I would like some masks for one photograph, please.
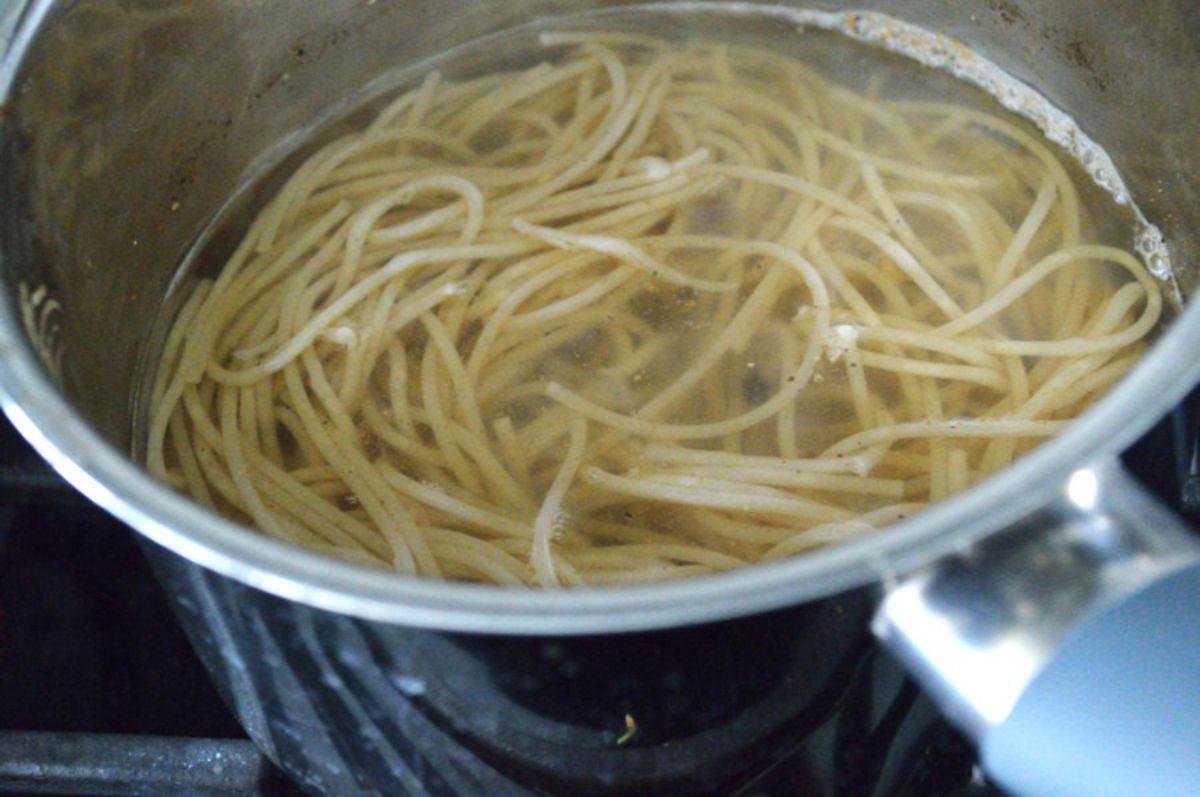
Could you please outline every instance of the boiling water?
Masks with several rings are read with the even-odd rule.
[[[368,345],[373,307],[365,302],[323,330],[311,346],[325,376],[304,372],[305,400],[323,404],[313,380],[326,378],[346,402],[320,423],[341,429],[312,442],[297,421],[238,430],[247,446],[272,437],[267,456],[315,501],[386,537],[384,489],[430,537],[444,576],[489,581],[499,569],[523,581],[563,583],[599,583],[698,574],[785,555],[891,522],[984,478],[1078,413],[1113,383],[1141,349],[1138,339],[1108,354],[997,350],[993,341],[1078,341],[1135,325],[1145,298],[1116,308],[1114,296],[1137,276],[1105,256],[1079,256],[977,323],[942,333],[1065,246],[1135,247],[1160,277],[1170,272],[1160,235],[1138,214],[1108,157],[1047,102],[954,43],[878,16],[682,4],[559,20],[475,44],[395,78],[410,89],[435,66],[447,87],[505,71],[514,85],[600,46],[618,56],[635,86],[646,65],[664,54],[647,36],[673,41],[671,81],[646,81],[658,112],[624,133],[629,155],[603,177],[632,192],[624,212],[590,194],[560,214],[564,194],[596,178],[594,173],[537,199],[538,183],[554,183],[553,168],[526,187],[538,201],[518,203],[478,240],[536,242],[535,252],[449,261],[407,280],[404,295],[442,291],[431,321],[407,323]],[[476,125],[430,106],[454,147],[426,139],[388,151],[402,172],[409,157],[421,173],[477,176],[488,212],[506,203],[498,172],[538,171],[595,97],[602,70],[569,101],[517,97]],[[316,147],[369,124],[387,97],[329,122],[301,151],[249,185],[186,261],[180,292],[219,272],[263,205]],[[361,207],[399,185],[378,172],[379,151],[321,189]],[[263,506],[297,528],[276,481],[239,466],[211,440],[196,445],[201,466],[262,482]],[[446,194],[434,192],[384,213],[376,228],[398,227],[446,206]],[[261,338],[215,351],[219,366],[254,368],[267,360]],[[255,523],[245,491],[218,484],[206,492],[217,509]],[[359,391],[343,387],[358,346],[377,346]],[[261,388],[278,411],[298,414],[279,374]],[[505,300],[535,282],[541,268],[562,272],[505,310]],[[936,434],[871,435],[907,424],[942,425]],[[367,490],[354,469],[381,466],[390,475]],[[497,560],[486,568],[464,537],[495,546]],[[549,522],[551,554],[535,569],[536,538]],[[197,398],[220,427],[218,387]],[[310,225],[335,204],[332,199],[296,213]],[[167,445],[166,464],[183,486],[177,443]],[[758,422],[728,425],[795,393]],[[962,434],[976,418],[996,423],[987,434]],[[603,31],[582,44],[553,31]],[[1024,136],[1054,150],[1049,160],[1020,143]],[[419,246],[450,245],[456,238],[446,229]],[[322,459],[328,447],[354,449],[351,459]],[[1020,413],[1049,384],[1041,412]],[[339,298],[326,292],[311,307],[315,314]],[[370,197],[356,188],[373,178],[381,187]],[[461,361],[470,399],[446,349]],[[502,80],[465,103],[504,91]],[[522,147],[540,125],[548,140]],[[670,203],[654,185],[678,185]],[[557,480],[565,489],[545,516]],[[329,539],[305,527],[300,541]],[[502,310],[510,317],[494,330],[489,321]],[[366,555],[389,564],[382,546]]]

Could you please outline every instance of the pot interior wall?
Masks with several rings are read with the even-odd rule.
[[[492,4],[459,0],[331,0],[306,4],[302,14],[291,4],[234,2],[180,3],[114,0],[76,0],[52,4],[35,27],[28,12],[29,45],[8,55],[13,80],[0,122],[0,252],[9,301],[25,300],[33,346],[56,363],[51,368],[68,398],[99,433],[121,450],[130,450],[132,404],[139,391],[139,358],[153,346],[153,329],[184,252],[258,164],[289,149],[328,112],[395,70],[482,35],[543,16],[616,5],[587,0],[513,0]],[[1200,115],[1200,7],[1186,0],[1117,4],[1099,13],[1087,0],[988,0],[963,4],[898,0],[860,4],[964,40],[1080,120],[1085,131],[1107,147],[1147,215],[1161,226],[1173,250],[1182,288],[1190,294],[1200,243],[1200,144],[1193,123]],[[821,1],[802,5],[832,10],[842,5]]]

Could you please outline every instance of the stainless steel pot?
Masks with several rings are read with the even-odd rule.
[[[0,12],[0,253],[5,300],[0,306],[0,386],[4,411],[50,462],[85,494],[139,530],[200,652],[253,739],[305,785],[331,793],[526,794],[529,789],[669,791],[725,780],[738,756],[770,754],[779,729],[819,704],[853,646],[861,644],[871,610],[864,586],[882,593],[872,626],[980,745],[985,763],[1012,790],[1032,794],[1144,794],[1200,790],[1200,668],[1180,665],[1200,650],[1192,601],[1200,596],[1197,544],[1125,477],[1111,459],[1180,399],[1200,375],[1200,308],[1186,311],[1116,390],[1062,435],[985,484],[880,533],[786,562],[690,582],[588,592],[527,593],[393,578],[296,550],[213,516],[149,478],[129,456],[143,354],[184,250],[255,167],[378,77],[474,38],[543,16],[621,5],[584,0],[340,0],[306,4],[135,0],[16,0]],[[962,39],[1062,107],[1111,153],[1139,204],[1168,237],[1185,294],[1194,287],[1200,246],[1200,12],[1190,0],[1096,3],[1085,0],[987,0],[965,3],[878,0],[859,4]],[[619,675],[637,684],[653,726],[625,746],[598,730],[612,710],[600,685]],[[555,704],[536,699],[550,675],[568,682]],[[707,700],[723,725],[694,708]]]

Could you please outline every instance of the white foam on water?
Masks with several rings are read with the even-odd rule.
[[[782,19],[794,24],[798,31],[811,28],[833,31],[904,56],[930,67],[942,70],[989,93],[1007,109],[1033,122],[1049,140],[1060,147],[1080,163],[1095,183],[1119,204],[1131,208],[1136,224],[1132,245],[1152,274],[1161,280],[1173,282],[1174,274],[1170,254],[1160,229],[1149,221],[1133,201],[1129,191],[1110,157],[1073,119],[1028,85],[1006,73],[995,63],[979,55],[962,42],[877,12],[853,10],[833,12],[746,3],[676,2],[659,5],[661,9],[690,13],[721,13]]]

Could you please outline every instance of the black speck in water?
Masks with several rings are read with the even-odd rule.
[[[771,386],[768,381],[756,374],[750,374],[745,377],[742,382],[743,390],[747,401],[753,404],[757,404],[767,400],[771,392]]]

